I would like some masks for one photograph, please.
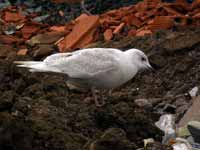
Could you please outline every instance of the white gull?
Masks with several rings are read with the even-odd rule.
[[[152,68],[147,57],[141,50],[135,49],[130,49],[126,51],[122,51],[118,49],[110,48],[87,48],[89,49],[84,49],[73,52],[52,54],[42,61],[15,61],[18,67],[24,67],[29,68],[29,71],[34,72],[50,72],[66,74],[68,78],[67,82],[74,85],[84,88],[91,89],[94,96],[95,101],[96,105],[100,105],[94,92],[94,89],[110,89],[118,87],[122,85],[131,79],[136,75],[138,71],[146,69],[150,69]]]

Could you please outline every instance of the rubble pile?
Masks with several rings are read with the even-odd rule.
[[[26,6],[18,7],[14,6],[6,8],[1,11],[0,28],[0,43],[10,47],[10,44],[14,44],[18,55],[25,55],[30,52],[35,57],[45,56],[52,53],[54,51],[58,51],[62,52],[71,51],[85,47],[98,40],[108,41],[127,36],[143,36],[164,29],[168,29],[176,27],[196,26],[200,26],[200,1],[196,0],[190,4],[183,0],[178,0],[173,3],[162,2],[161,0],[146,0],[127,7],[123,7],[119,9],[109,11],[99,15],[89,15],[83,14],[74,20],[65,24],[64,26],[59,25],[51,26],[40,22],[48,17],[48,14],[44,16],[37,16],[37,12],[27,12]],[[29,51],[30,45],[32,49],[37,49],[33,52]],[[60,12],[61,16],[62,12]]]

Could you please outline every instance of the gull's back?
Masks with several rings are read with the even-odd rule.
[[[44,61],[46,64],[60,69],[61,71],[69,76],[69,82],[73,84],[75,84],[79,86],[85,86],[89,88],[92,86],[94,86],[98,88],[112,88],[120,85],[125,82],[125,80],[122,63],[125,59],[123,56],[124,56],[124,52],[121,51],[116,49],[111,49],[97,48],[94,48],[90,49],[86,49],[77,51],[73,53],[59,54],[57,54],[47,57]]]
[[[98,88],[114,88],[121,85],[129,80],[136,74],[137,70],[131,62],[130,57],[126,52],[123,52],[117,49],[107,48],[91,48],[89,49],[85,49],[77,51],[70,53],[62,53],[54,54],[49,56],[43,61],[38,62],[36,61],[25,61],[15,62],[20,67],[24,67],[29,68],[30,71],[35,72],[53,72],[65,74],[68,76],[68,82],[87,88],[95,87]]]

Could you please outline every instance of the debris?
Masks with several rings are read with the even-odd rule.
[[[112,148],[116,148],[115,147],[121,150],[125,150],[126,149],[128,150],[135,149],[135,148],[134,144],[131,143],[126,136],[126,135],[125,131],[119,128],[110,128],[108,129],[107,129],[101,137],[95,141],[90,144],[89,148],[90,150],[94,150],[107,149],[108,147]]]
[[[10,25],[5,26],[4,33],[7,35],[11,35],[15,33],[16,31],[16,26],[15,25],[11,23],[12,24],[8,24]]]
[[[4,15],[4,21],[9,22],[14,22],[23,21],[25,18],[25,16],[24,16],[18,12],[14,12],[6,11]]]
[[[61,38],[64,34],[65,33],[59,32],[51,31],[53,32],[47,32],[43,34],[39,34],[33,37],[29,40],[28,39],[27,44],[31,45],[32,46],[36,45],[37,44],[50,44],[54,43]]]
[[[180,138],[176,138],[175,144],[172,145],[174,150],[192,150],[192,146],[191,145],[187,140]]]
[[[136,36],[143,36],[147,35],[152,34],[152,31],[150,30],[140,30],[136,31]]]
[[[40,47],[36,49],[38,50],[33,51],[33,57],[40,57],[47,56],[53,52],[54,50],[53,46],[48,44],[47,46],[47,44],[43,45],[45,44],[41,44],[37,46]]]
[[[64,26],[53,26],[48,29],[51,31],[62,32],[66,32],[66,27]]]
[[[60,52],[65,52],[72,49],[81,48],[86,45],[94,41],[95,34],[98,26],[99,26],[99,16],[86,16],[88,17],[79,18],[76,23],[71,33],[66,36],[64,40],[61,41],[58,45]]]
[[[113,37],[113,33],[111,29],[107,29],[104,33],[104,37],[105,41],[110,41]]]
[[[159,121],[154,124],[166,134],[164,135],[162,143],[168,144],[166,143],[170,142],[168,141],[176,137],[175,128],[175,119],[174,115],[170,114],[164,114],[166,115],[162,115],[159,120]]]
[[[1,43],[8,44],[20,43],[24,41],[15,36],[11,35],[0,35],[0,39]]]
[[[9,54],[14,52],[15,54],[15,49],[9,44],[0,44],[0,58],[6,58]]]
[[[150,138],[150,142],[149,142],[145,145],[147,146],[143,148],[145,149],[136,149],[139,150],[173,150],[173,147],[169,145],[163,144],[159,142],[151,142],[151,140]]]
[[[196,97],[199,89],[196,85],[196,87],[192,88],[193,89],[189,91],[190,96],[192,97]]]
[[[23,38],[27,40],[28,39],[34,34],[38,33],[36,32],[40,30],[40,26],[37,25],[39,24],[34,24],[28,23],[30,24],[24,24],[21,30],[22,34],[23,34]]]
[[[28,50],[29,49],[20,49],[17,53],[17,55],[22,55],[23,56],[27,54]]]
[[[153,140],[155,139],[150,138],[149,139],[145,139],[143,140],[144,142],[144,146],[146,149],[147,145],[148,144],[156,142]]]
[[[191,135],[193,138],[195,142],[200,144],[200,122],[198,121],[190,121],[189,123],[188,121],[187,127],[189,131],[191,134]]]
[[[73,51],[73,50],[86,47],[94,42],[101,37],[101,33],[103,33],[104,39],[105,41],[109,41],[116,38],[112,37],[117,34],[121,36],[141,36],[150,35],[154,32],[165,29],[170,29],[174,27],[178,27],[200,25],[199,21],[200,17],[199,12],[199,2],[195,1],[191,4],[183,1],[177,1],[173,3],[167,3],[160,0],[154,0],[152,1],[146,0],[143,1],[136,4],[124,7],[106,12],[100,15],[93,16],[93,15],[82,14],[74,20],[62,26],[46,26],[43,29],[43,24],[37,24],[34,22],[41,22],[45,20],[51,19],[49,17],[51,14],[42,15],[41,11],[42,7],[29,8],[25,8],[25,11],[20,9],[21,8],[13,7],[4,9],[0,12],[2,12],[1,22],[7,26],[11,23],[17,23],[15,28],[4,30],[4,33],[8,35],[14,35],[18,37],[16,38],[21,38],[21,33],[23,36],[23,42],[25,43],[32,38],[35,34],[43,34],[50,31],[63,32],[64,40],[59,40],[60,38],[55,42],[60,52]],[[185,40],[184,44],[180,44],[183,40],[177,41],[177,37],[172,38],[171,40],[167,41],[163,48],[167,50],[170,42],[174,43],[174,50],[182,49],[187,48],[183,46],[189,43],[193,45],[199,43],[199,38],[197,35],[192,39]],[[59,16],[65,18],[65,13],[63,9],[58,11]],[[27,2],[26,6],[33,6],[32,2]],[[58,0],[54,2],[62,2]],[[65,2],[65,0],[61,1]]]
[[[125,25],[125,23],[122,23],[118,26],[117,26],[113,32],[113,34],[117,34],[122,30]]]
[[[152,31],[156,31],[162,29],[168,29],[172,27],[173,27],[174,23],[174,19],[172,17],[166,16],[156,16],[152,23],[148,25],[148,28]]]

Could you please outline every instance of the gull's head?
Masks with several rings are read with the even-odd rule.
[[[153,70],[153,69],[149,62],[148,58],[145,54],[145,53],[140,50],[136,49],[129,49],[127,52],[129,56],[129,58],[130,56],[132,61],[138,68],[138,70],[142,70],[147,69]]]

